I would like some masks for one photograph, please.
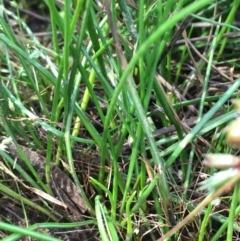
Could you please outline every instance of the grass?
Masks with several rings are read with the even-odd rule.
[[[238,182],[239,174],[228,180],[211,194],[207,195],[207,191],[198,190],[199,183],[215,173],[217,169],[204,167],[202,163],[205,153],[238,153],[226,141],[224,127],[237,116],[229,100],[239,97],[240,76],[239,71],[239,30],[238,14],[239,1],[222,0],[218,1],[201,0],[197,1],[136,1],[138,9],[128,7],[125,1],[89,1],[46,1],[33,3],[1,1],[0,40],[1,77],[0,96],[1,139],[11,138],[24,167],[8,149],[9,143],[4,144],[1,153],[0,203],[3,209],[0,213],[0,236],[2,240],[19,240],[25,237],[35,240],[59,240],[64,238],[63,233],[67,233],[69,239],[112,240],[238,240],[240,229],[237,220],[239,211],[237,183],[233,192],[223,194],[228,186]],[[74,208],[70,208],[62,193],[54,194],[52,188],[55,166],[67,174],[81,193],[80,199],[87,206],[87,212],[76,218]],[[44,157],[44,177],[37,169],[22,146]],[[192,117],[197,117],[193,125],[186,125],[183,121]],[[58,198],[68,209],[58,206],[53,198]],[[217,197],[222,201],[218,206],[211,202]],[[9,215],[10,202],[16,215]],[[33,27],[42,25],[44,30],[34,31]],[[166,129],[165,134],[152,135]],[[175,131],[167,131],[172,124]],[[29,11],[37,14],[32,16]]]

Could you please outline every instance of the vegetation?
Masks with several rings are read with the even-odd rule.
[[[239,137],[237,124],[226,131],[225,127],[237,116],[230,100],[238,98],[240,82],[239,45],[240,27],[239,0],[204,0],[192,1],[186,0],[170,1],[152,0],[56,1],[50,0],[36,1],[1,1],[0,22],[1,66],[0,75],[0,136],[1,140],[0,151],[0,240],[127,240],[172,240],[229,240],[239,240],[240,232],[239,219],[239,178],[238,150],[229,145],[239,143],[232,140],[230,132]],[[237,164],[231,169],[217,175],[219,165],[212,165],[224,156],[208,155],[204,162],[205,153],[229,153]],[[215,177],[206,181],[211,176]]]

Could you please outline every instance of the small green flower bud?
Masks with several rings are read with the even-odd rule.
[[[197,189],[199,190],[203,190],[206,189],[210,192],[213,192],[223,185],[233,177],[238,174],[239,170],[235,168],[236,169],[231,168],[231,169],[224,170],[214,174],[214,175],[210,177],[204,181],[198,184],[201,186]],[[231,187],[232,186],[229,186],[229,190]]]
[[[233,99],[232,102],[234,106],[234,108],[238,111],[240,111],[240,99]]]
[[[225,128],[226,135],[226,139],[227,143],[236,147],[240,148],[240,118],[238,118],[232,122],[229,126]]]

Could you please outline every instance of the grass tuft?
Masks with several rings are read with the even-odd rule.
[[[0,8],[0,58],[1,62],[0,79],[0,178],[0,240],[126,240],[200,240],[238,240],[240,229],[236,218],[240,211],[238,198],[239,178],[238,167],[219,174],[204,158],[208,157],[214,163],[220,159],[219,153],[224,153],[222,166],[226,157],[238,163],[238,151],[230,145],[238,142],[238,135],[232,143],[225,127],[238,115],[233,109],[231,100],[239,97],[240,78],[239,51],[239,35],[240,31],[239,8],[240,2],[225,0],[173,1],[115,0],[93,1],[89,0],[61,1],[46,0],[42,1],[1,1]],[[231,185],[235,185],[234,190],[225,191]]]

